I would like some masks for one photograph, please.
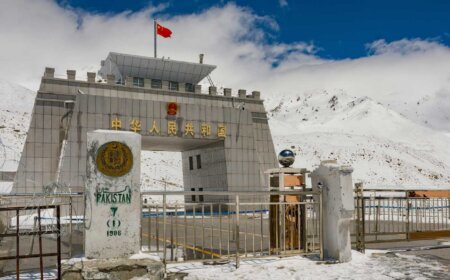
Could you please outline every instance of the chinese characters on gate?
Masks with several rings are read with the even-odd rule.
[[[167,136],[176,136],[180,128],[183,135],[195,137],[195,125],[189,121],[185,123],[183,127],[178,127],[176,121],[167,121]],[[140,119],[134,117],[130,122],[129,126],[129,130],[138,133],[143,131],[142,125]],[[204,138],[212,135],[211,124],[207,123],[201,123],[200,128],[200,136]],[[218,124],[215,131],[217,138],[226,138],[226,126],[223,124]],[[161,131],[154,119],[150,126],[147,130],[150,134],[155,135],[161,135]],[[116,117],[111,121],[111,128],[115,130],[120,130],[124,128],[121,122],[123,121]]]
[[[190,121],[186,122],[183,127],[178,127],[177,122],[173,120],[169,120],[167,123],[167,136],[176,136],[179,131],[181,132],[183,136],[188,136],[195,137],[195,125]],[[154,119],[150,127],[146,128],[142,128],[141,120],[137,118],[134,118],[130,121],[128,129],[137,133],[140,133],[144,131],[148,131],[152,135],[161,135],[161,131],[157,124],[157,123]],[[200,136],[203,138],[211,136],[212,134],[211,124],[207,123],[201,123],[200,128]],[[217,138],[226,138],[227,133],[225,124],[217,124],[215,131]],[[167,103],[167,115],[172,116],[176,116],[178,112],[178,104],[174,102]],[[111,120],[111,129],[119,130],[123,128],[122,124],[122,120],[117,117]]]

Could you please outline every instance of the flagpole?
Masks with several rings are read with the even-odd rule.
[[[157,58],[157,22],[155,18],[154,21],[154,58]]]

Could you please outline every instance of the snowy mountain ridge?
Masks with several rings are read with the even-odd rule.
[[[350,164],[355,168],[354,179],[375,187],[392,186],[405,187],[446,186],[450,185],[450,152],[447,147],[450,143],[449,138],[444,134],[410,120],[398,113],[367,97],[352,97],[341,91],[337,93],[330,93],[326,91],[317,91],[291,96],[285,96],[266,100],[266,108],[268,108],[273,136],[278,150],[283,148],[292,147],[298,154],[296,165],[311,168],[318,165],[322,159],[338,159],[340,163]]]

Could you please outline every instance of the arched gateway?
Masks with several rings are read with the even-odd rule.
[[[218,94],[216,87],[209,87],[209,94],[202,94],[199,82],[210,74],[216,66],[116,53],[110,53],[102,65],[98,73],[102,79],[96,80],[96,73],[87,73],[87,81],[77,80],[75,71],[67,70],[67,79],[55,77],[53,68],[46,68],[35,102],[31,123],[15,180],[13,193],[42,193],[48,185],[56,188],[69,187],[71,191],[83,192],[86,172],[86,132],[98,129],[122,130],[133,131],[142,135],[142,150],[182,151],[184,190],[251,191],[263,190],[267,185],[264,171],[278,166],[265,109],[259,92],[254,91],[248,96],[245,90],[238,90],[238,96],[231,96],[231,89],[224,88],[223,94]],[[186,197],[187,202],[192,198]],[[212,199],[205,196],[205,200]]]

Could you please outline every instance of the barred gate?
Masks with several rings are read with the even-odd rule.
[[[152,197],[152,202],[144,206],[144,217],[142,223],[142,244],[147,247],[148,251],[159,255],[164,262],[195,260],[228,261],[235,261],[237,267],[241,258],[254,258],[275,255],[299,255],[316,254],[323,258],[321,216],[321,196],[319,192],[304,191],[268,192],[146,192],[142,194]],[[270,197],[275,195],[282,196],[300,196],[297,202],[271,202]],[[184,196],[206,196],[208,200],[186,203],[182,202]],[[275,207],[277,216],[274,220],[269,216],[269,211]],[[177,195],[179,200],[173,200]],[[275,227],[275,231],[270,228]]]
[[[66,259],[82,252],[83,230],[83,213],[73,212],[73,201],[82,198],[81,194],[74,193],[64,194],[14,194],[0,195],[0,277],[15,274],[18,280],[19,273],[38,270],[42,280],[47,269],[56,269],[56,278],[60,278],[61,268],[61,259]]]
[[[357,184],[355,190],[355,202],[354,225],[352,230],[353,242],[358,250],[364,250],[366,244],[399,241],[404,241],[450,237],[450,198],[449,191],[423,190],[407,190],[363,189],[361,184]]]
[[[40,279],[44,279],[44,258],[52,257],[56,257],[57,279],[61,279],[61,236],[60,213],[60,205],[46,205],[42,206],[0,207],[0,211],[5,212],[13,212],[15,215],[15,229],[0,234],[0,238],[14,238],[13,242],[15,241],[15,255],[0,256],[0,261],[4,261],[15,260],[15,267],[16,279],[20,279],[21,266],[20,261],[21,259],[39,258]],[[21,230],[20,225],[20,211],[37,211],[37,216],[34,223],[37,223],[37,230],[31,229]],[[38,236],[38,252],[34,254],[32,249],[27,253],[22,253],[24,248],[21,248],[21,237],[26,236],[34,236]],[[56,209],[56,227],[49,229],[47,225],[43,226],[42,221],[41,212],[50,209]],[[43,235],[51,235],[56,234],[56,252],[48,252],[48,250],[44,250],[43,243]]]

